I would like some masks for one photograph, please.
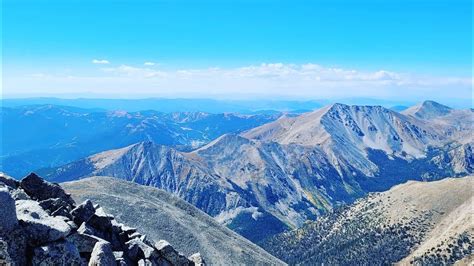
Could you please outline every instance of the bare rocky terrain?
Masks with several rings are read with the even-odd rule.
[[[181,112],[164,113],[145,109],[133,112],[119,110],[85,109],[68,106],[45,104],[10,107],[0,106],[0,121],[8,127],[2,127],[2,139],[0,139],[0,170],[18,178],[40,168],[59,166],[105,150],[115,149],[143,141],[152,141],[156,143],[169,146],[179,150],[188,150],[201,146],[226,133],[238,133],[273,120],[281,116],[279,112],[251,114],[227,113]]]
[[[77,181],[62,183],[61,186],[77,201],[88,199],[99,204],[118,221],[137,228],[153,240],[165,239],[184,254],[189,256],[198,251],[207,263],[213,265],[282,265],[283,263],[256,245],[217,222],[213,218],[181,199],[162,190],[110,177],[92,177]]]
[[[100,206],[87,199],[79,205],[58,185],[45,181],[33,173],[18,181],[1,173],[0,177],[0,265],[206,265],[200,253],[194,253],[188,258],[178,252],[165,240],[154,241],[134,228],[120,223]]]
[[[119,149],[102,152],[60,167],[39,171],[47,178],[56,182],[70,181],[92,176],[111,176],[163,189],[185,200],[252,241],[257,242],[291,228],[298,228],[305,223],[341,205],[347,204],[372,192],[385,191],[398,184],[411,180],[433,181],[450,176],[463,176],[473,173],[474,158],[472,152],[472,110],[455,110],[429,100],[403,113],[399,113],[380,106],[354,106],[335,104],[297,116],[284,116],[277,120],[249,130],[241,134],[225,134],[197,149],[185,152],[151,142],[142,142]]]
[[[302,228],[275,236],[261,244],[265,249],[290,264],[318,265],[347,264],[385,265],[396,263],[403,265],[444,265],[458,262],[468,264],[473,263],[472,256],[474,252],[474,226],[473,221],[474,175],[461,178],[448,178],[443,180],[430,182],[419,182],[411,181],[397,186],[384,193],[372,193],[350,205],[305,224]]]
[[[224,134],[195,150],[185,150],[148,141],[98,153],[60,167],[40,169],[38,173],[49,181],[61,183],[72,198],[57,185],[32,177],[40,187],[54,188],[52,194],[41,191],[28,192],[26,185],[8,178],[3,179],[9,193],[3,193],[6,206],[16,199],[16,221],[29,219],[25,213],[33,212],[48,226],[60,229],[51,231],[54,237],[44,243],[35,238],[21,242],[12,250],[8,232],[21,232],[15,236],[45,234],[24,229],[22,224],[6,219],[2,254],[25,254],[27,260],[32,260],[34,251],[44,245],[63,243],[72,231],[92,235],[110,243],[117,259],[148,260],[161,260],[160,256],[151,258],[131,253],[129,246],[137,238],[143,242],[142,249],[159,252],[163,238],[183,254],[174,256],[192,262],[196,260],[218,265],[237,264],[321,264],[389,264],[393,263],[446,264],[470,262],[472,251],[472,176],[474,169],[472,126],[473,110],[455,110],[434,102],[427,101],[400,113],[378,106],[354,106],[335,104],[297,116],[289,115],[239,134]],[[216,117],[200,113],[188,114],[169,114],[166,118],[181,125],[181,130],[187,131],[184,124],[198,122],[194,127],[212,131],[208,127]],[[112,227],[90,226],[76,215],[74,209],[90,207],[94,219],[109,220]],[[236,117],[218,116],[218,121],[242,121],[246,119],[259,123],[254,117]],[[93,248],[79,253],[81,263],[92,260]],[[119,223],[139,228],[140,233],[126,231]],[[121,118],[134,117],[126,113],[109,114]],[[247,120],[234,129],[239,133],[247,124]],[[259,243],[279,260],[254,244]],[[90,200],[103,207],[93,206]]]

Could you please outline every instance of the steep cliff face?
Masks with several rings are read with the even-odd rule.
[[[240,217],[240,222],[230,226],[240,227],[244,231],[251,229],[247,234],[262,237],[264,237],[268,232],[277,233],[286,229],[287,225],[275,217],[259,205],[259,200],[253,192],[237,185],[236,180],[221,175],[203,162],[201,158],[193,154],[179,152],[171,148],[147,142],[134,145],[121,149],[101,153],[48,172],[47,177],[56,182],[70,181],[89,176],[112,176],[142,184],[156,187],[177,195],[210,215],[214,216],[221,222],[227,224],[238,216]],[[262,234],[255,234],[261,230]]]
[[[452,116],[453,122],[444,116],[444,122],[425,120],[405,115],[377,106],[351,106],[336,104],[296,117],[285,117],[239,135],[227,134],[192,152],[180,152],[171,148],[148,143],[139,143],[122,149],[107,151],[59,168],[45,171],[47,177],[57,181],[66,181],[94,175],[108,175],[160,188],[177,195],[213,216],[219,221],[254,241],[258,241],[272,234],[280,232],[288,227],[300,227],[307,219],[313,219],[338,205],[349,203],[373,191],[383,191],[408,180],[435,180],[450,176],[460,176],[472,173],[472,139],[468,126],[459,127],[462,121],[470,124],[469,115]]]
[[[367,159],[368,149],[380,150],[389,155],[407,159],[411,159],[425,157],[427,146],[440,146],[452,140],[437,123],[432,123],[401,114],[379,106],[351,106],[340,104],[335,104],[295,118],[282,118],[274,122],[253,129],[243,134],[246,138],[277,142],[281,144],[295,144],[310,147],[317,147],[324,151],[334,164],[340,164],[339,170],[344,171],[344,165],[351,165],[369,175],[378,167]],[[465,116],[463,121],[467,122]]]
[[[142,184],[160,188],[177,195],[194,205],[212,215],[216,215],[224,210],[241,206],[247,207],[248,203],[233,190],[233,184],[222,178],[185,153],[181,153],[171,148],[148,142],[144,142],[119,149],[100,153],[57,169],[51,175],[56,182],[70,181],[86,176],[112,176]]]

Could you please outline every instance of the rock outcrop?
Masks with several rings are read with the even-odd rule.
[[[276,258],[255,244],[221,224],[212,217],[181,199],[163,190],[111,177],[91,177],[72,182],[60,183],[61,187],[72,196],[76,202],[83,202],[88,199],[95,204],[99,204],[102,208],[115,217],[118,222],[132,226],[128,228],[121,227],[128,234],[134,234],[137,228],[149,239],[155,241],[159,249],[168,252],[166,243],[160,240],[165,239],[173,248],[192,260],[197,265],[202,265],[202,259],[210,265],[285,265],[282,261]],[[97,241],[92,238],[86,241]],[[176,254],[169,251],[169,255]],[[79,231],[87,229],[82,227]],[[73,235],[69,237],[77,237]]]
[[[7,232],[13,229],[18,223],[16,215],[15,206],[15,202],[11,196],[10,195],[7,188],[0,188],[0,207],[1,205],[0,212],[0,232]]]
[[[101,207],[88,200],[78,205],[59,185],[47,182],[32,172],[20,182],[1,174],[0,184],[0,265],[138,265],[204,265],[203,259],[197,254],[187,258],[172,247],[165,239],[155,243],[132,228],[117,222],[112,215],[107,214]]]

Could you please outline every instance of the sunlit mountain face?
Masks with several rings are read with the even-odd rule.
[[[473,183],[474,169],[474,126],[472,56],[472,0],[301,1],[251,1],[81,0],[2,0],[0,126],[0,265],[197,265],[474,265]]]
[[[408,109],[402,114],[380,106],[354,106],[335,104],[296,116],[282,116],[275,120],[240,133],[225,134],[203,146],[186,151],[148,141],[109,151],[105,151],[59,167],[39,170],[47,179],[57,182],[71,181],[91,176],[111,176],[163,189],[184,199],[251,240],[257,242],[288,229],[301,227],[307,220],[313,220],[341,205],[349,203],[372,192],[383,191],[409,180],[433,181],[449,176],[462,176],[472,173],[473,169],[471,129],[468,125],[473,110],[457,110],[428,101]],[[420,117],[420,112],[431,118]]]
[[[248,129],[276,119],[283,114],[279,112],[263,112],[256,114],[225,113],[215,114],[200,112],[181,112],[165,113],[154,111],[146,111],[134,112],[94,110],[52,105],[34,105],[36,106],[2,107],[2,122],[6,125],[3,129],[1,170],[17,177],[21,177],[27,173],[40,168],[56,166],[105,150],[122,147],[143,141],[151,141],[155,143],[169,146],[181,150],[190,150],[203,145],[224,133],[238,133]]]

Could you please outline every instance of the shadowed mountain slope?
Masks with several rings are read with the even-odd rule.
[[[468,116],[454,117],[459,120],[443,125],[394,112],[379,106],[351,106],[335,104],[313,112],[294,117],[284,117],[239,135],[226,134],[191,152],[184,152],[147,142],[133,145],[121,149],[107,151],[61,167],[41,171],[45,176],[57,182],[72,180],[95,175],[106,175],[160,188],[177,195],[253,241],[258,241],[287,229],[300,227],[306,220],[315,218],[337,206],[352,202],[370,192],[384,191],[408,180],[436,180],[451,176],[462,176],[473,172],[472,139],[469,128],[452,126],[456,124],[469,123]]]
[[[108,212],[115,216],[118,221],[140,228],[141,232],[154,239],[165,239],[186,255],[190,255],[198,250],[209,265],[244,265],[279,265],[284,264],[259,247],[227,228],[217,223],[214,219],[188,203],[162,190],[133,183],[109,177],[92,177],[77,181],[64,183],[60,185],[78,201],[89,199],[99,204]]]
[[[226,133],[237,133],[274,120],[280,116],[279,112],[270,113],[250,114],[246,115],[234,113],[215,114],[199,112],[163,113],[155,111],[143,111],[135,112],[95,110],[53,105],[36,105],[11,108],[4,107],[0,108],[0,116],[1,124],[6,126],[1,128],[2,134],[0,141],[0,170],[19,177],[39,168],[57,166],[106,150],[114,149],[144,141],[152,141],[158,144],[167,145],[180,150],[189,150],[204,145],[219,136]]]

